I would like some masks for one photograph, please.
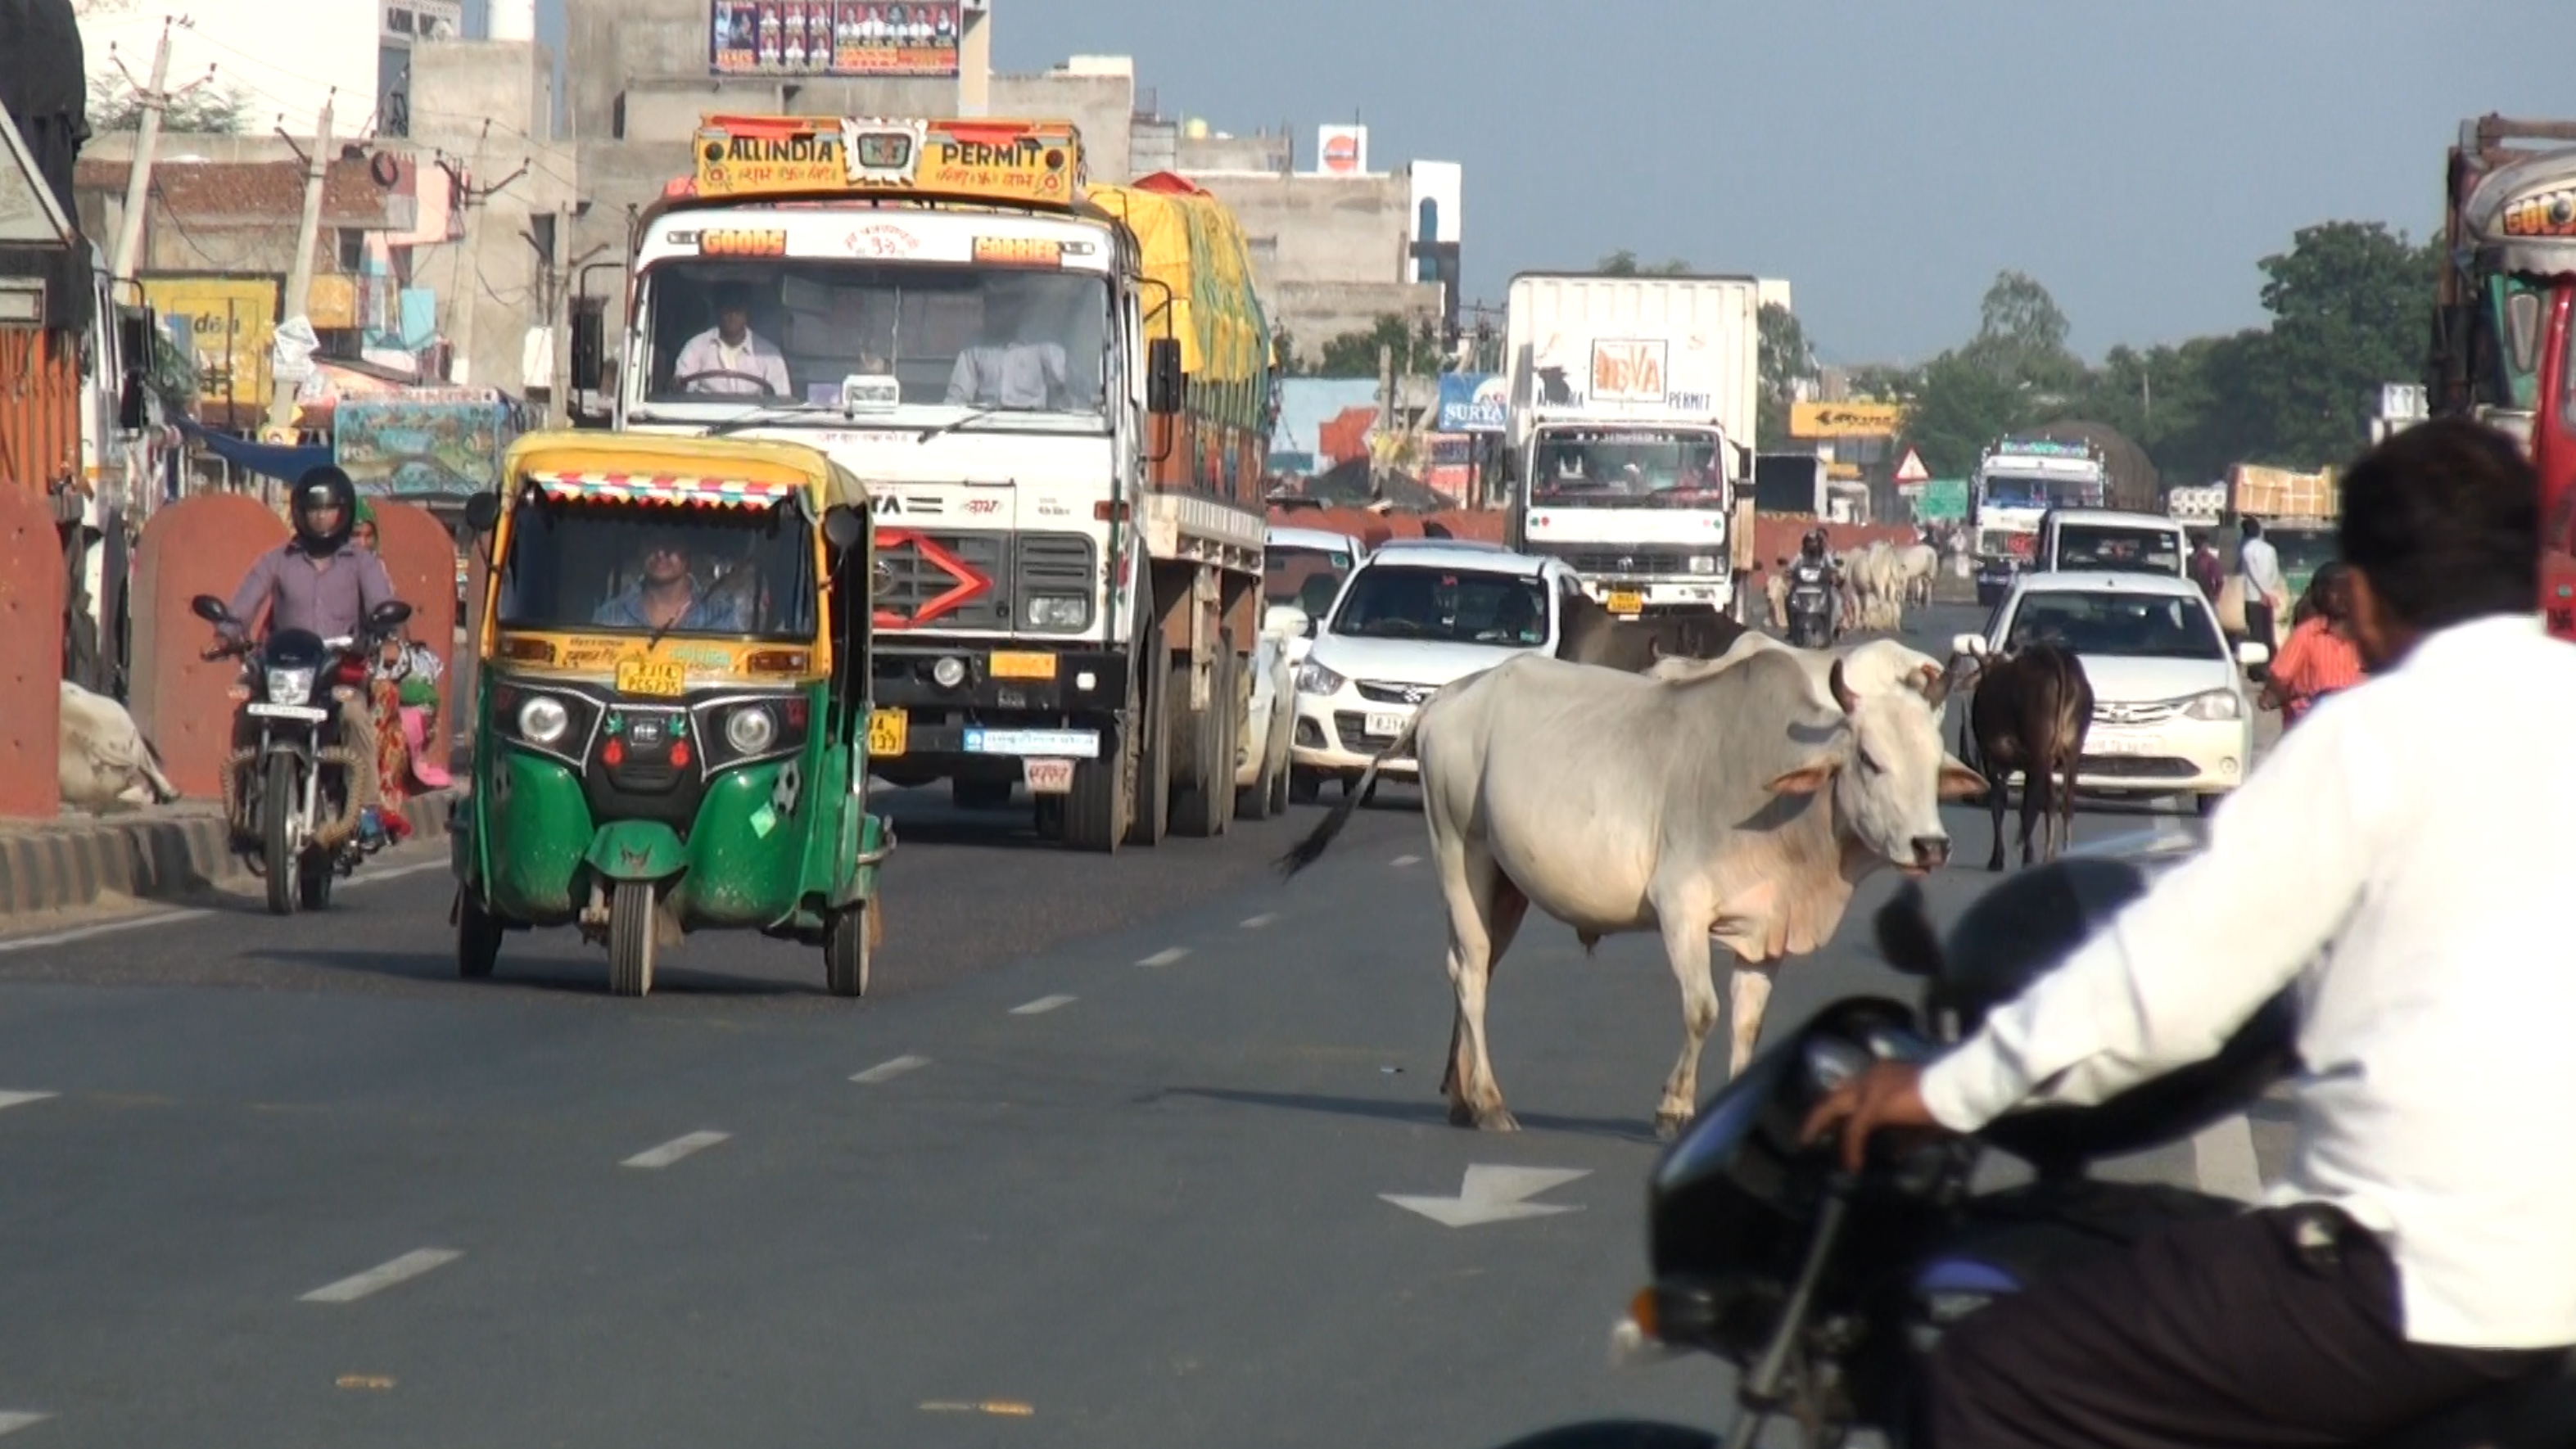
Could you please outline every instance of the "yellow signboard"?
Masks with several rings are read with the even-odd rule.
[[[1873,402],[1802,402],[1791,404],[1790,436],[1802,439],[1849,437],[1896,436],[1902,429],[1906,412],[1903,405]]]
[[[1007,203],[1067,206],[1081,197],[1082,163],[1078,133],[1069,122],[860,120],[777,116],[769,117],[710,117],[697,134],[694,153],[696,195],[706,199],[821,192],[860,194],[910,193]]]
[[[282,284],[277,276],[176,275],[143,277],[141,285],[146,302],[164,317],[187,317],[200,379],[200,397],[207,404],[265,407],[270,397],[269,354],[277,323]]]

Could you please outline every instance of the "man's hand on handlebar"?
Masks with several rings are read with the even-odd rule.
[[[1802,1144],[1811,1145],[1839,1129],[1839,1154],[1845,1168],[1856,1173],[1863,1169],[1869,1137],[1882,1130],[1903,1131],[1910,1140],[1918,1133],[1945,1131],[1927,1108],[1920,1093],[1920,1065],[1884,1061],[1875,1063],[1834,1088],[1809,1114],[1801,1133]]]

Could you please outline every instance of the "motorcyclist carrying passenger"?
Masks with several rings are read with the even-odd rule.
[[[2437,420],[2394,436],[2355,462],[2341,482],[2340,538],[2355,640],[2372,677],[2321,702],[2214,816],[2206,850],[2157,881],[2076,951],[1929,1067],[1880,1063],[1841,1085],[1809,1118],[1811,1141],[1836,1130],[1849,1167],[1877,1130],[1973,1131],[2017,1106],[2097,1103],[2213,1054],[2265,1001],[2295,984],[2299,1013],[2296,1148],[2261,1210],[2179,1225],[1992,1302],[1945,1334],[1928,1367],[1922,1441],[1937,1449],[2024,1449],[2079,1444],[2158,1449],[2365,1444],[2547,1364],[2576,1337],[2576,1059],[2564,1039],[2576,1012],[2576,944],[2563,929],[2563,843],[2576,828],[2576,760],[2563,747],[2564,720],[2576,715],[2576,652],[2548,639],[2537,618],[2540,488],[2513,439],[2467,420]]]
[[[1842,626],[1841,607],[1841,576],[1839,568],[1828,552],[1828,536],[1822,526],[1810,530],[1802,537],[1799,558],[1790,568],[1789,579],[1792,590],[1820,586],[1826,593],[1828,612],[1828,640],[1838,637]]]
[[[258,557],[228,605],[233,623],[224,632],[237,644],[287,629],[304,629],[325,639],[358,638],[370,613],[395,595],[380,556],[353,540],[359,504],[352,480],[339,468],[325,465],[307,471],[295,484],[291,502],[292,538]],[[363,695],[342,703],[340,734],[361,760],[377,760],[378,742],[369,700]],[[375,768],[350,771],[361,808],[361,836],[372,844],[383,838],[381,794]],[[233,737],[235,753],[258,745],[259,727],[248,714],[236,714]]]

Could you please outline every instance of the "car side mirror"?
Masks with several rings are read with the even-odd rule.
[[[1270,605],[1265,611],[1262,628],[1264,633],[1292,637],[1305,637],[1313,627],[1312,617],[1302,608],[1294,604],[1282,603]]]
[[[2236,646],[2235,652],[2238,663],[2249,668],[2264,666],[2272,658],[2272,651],[2267,644],[2250,639],[2241,641]]]
[[[824,538],[831,548],[845,553],[860,546],[867,537],[868,523],[858,510],[846,505],[837,505],[826,511],[823,520]]]
[[[400,600],[388,600],[374,607],[367,618],[370,630],[380,633],[387,632],[399,627],[411,618],[414,611],[412,605]]]
[[[230,617],[225,603],[215,596],[202,594],[193,597],[190,606],[193,613],[208,623],[220,625],[228,621]]]
[[[1989,642],[1983,634],[1963,633],[1955,636],[1952,641],[1953,654],[1982,658],[1989,654]]]
[[[1175,337],[1158,337],[1149,340],[1147,358],[1148,412],[1160,416],[1176,415],[1181,411],[1184,377],[1180,344]]]
[[[488,532],[496,526],[502,511],[502,499],[497,491],[475,493],[467,499],[463,512],[468,526],[477,533]]]

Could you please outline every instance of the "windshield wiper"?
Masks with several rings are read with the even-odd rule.
[[[801,417],[811,411],[811,405],[791,402],[756,406],[710,427],[705,435],[711,437],[725,436],[746,427]]]
[[[933,439],[961,429],[967,425],[1006,411],[1035,411],[1031,409],[996,406],[972,410],[949,422],[933,426],[922,431],[917,438],[917,442],[925,444]]]

